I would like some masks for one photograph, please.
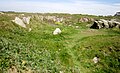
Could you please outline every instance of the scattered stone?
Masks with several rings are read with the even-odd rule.
[[[80,26],[76,26],[74,27],[78,29],[79,27]]]
[[[61,49],[58,50],[61,51]]]
[[[63,17],[51,16],[46,16],[43,18],[48,20],[48,21],[52,20],[50,21],[58,22],[62,22],[63,21]]]
[[[26,28],[26,26],[22,20],[23,19],[18,18],[20,17],[15,17],[15,20],[12,20],[13,22],[21,26],[22,27]]]
[[[98,57],[94,57],[93,60],[94,63],[98,63],[99,62],[99,58]]]
[[[12,20],[13,22],[21,26],[22,27],[26,28],[26,25],[30,23],[30,21],[31,17],[23,17],[23,19],[18,18],[20,17],[15,17],[15,20]],[[31,31],[31,29],[28,30]]]
[[[92,24],[87,24],[86,27],[90,27],[91,25]]]
[[[18,73],[17,70],[18,69],[14,66],[12,66],[8,71],[8,73]]]
[[[79,22],[87,22],[94,21],[94,19],[93,18],[83,17],[79,19]]]
[[[0,12],[0,14],[5,14],[2,12]]]
[[[25,24],[29,24],[30,20],[31,17],[23,17],[23,21]]]
[[[53,35],[56,35],[61,33],[61,30],[58,28],[56,28],[53,33]]]
[[[63,20],[63,18],[55,18],[54,21],[57,22],[62,22]]]
[[[73,25],[68,25],[70,27]]]
[[[22,65],[25,65],[26,63],[26,61],[24,60],[22,60]]]
[[[65,73],[62,71],[58,72],[61,73]]]
[[[107,20],[101,19],[99,20],[102,21],[104,25],[105,28],[109,28],[109,25]]]
[[[21,16],[24,16],[24,14],[21,14]]]
[[[44,20],[44,16],[40,16],[42,15],[38,16],[38,20],[39,18],[42,22]]]
[[[29,28],[29,32],[33,29]]]

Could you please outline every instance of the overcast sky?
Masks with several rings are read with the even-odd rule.
[[[43,12],[47,13],[49,12],[52,13],[65,13],[80,14],[85,14],[100,15],[114,15],[116,11],[117,12],[120,11],[120,0],[4,0],[0,1],[0,11],[11,11],[26,12],[36,12],[45,13]]]

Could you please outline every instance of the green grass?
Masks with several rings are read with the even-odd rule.
[[[0,71],[1,73],[5,73],[13,66],[15,66],[18,72],[22,72],[24,73],[30,70],[33,72],[38,73],[36,72],[43,73],[60,73],[60,71],[64,72],[65,73],[119,73],[120,63],[119,64],[120,58],[120,30],[115,28],[111,29],[109,29],[91,30],[85,26],[89,23],[78,23],[72,24],[72,26],[71,27],[63,24],[64,25],[59,25],[53,26],[48,24],[44,22],[40,22],[40,21],[34,18],[31,19],[30,25],[27,26],[32,28],[32,32],[28,32],[28,28],[26,29],[23,28],[13,23],[9,20],[9,21],[2,19],[7,17],[3,17],[0,21]],[[63,32],[59,35],[54,36],[52,33],[58,26],[62,31]],[[99,56],[100,60],[97,64],[94,64],[92,60],[95,56]],[[79,26],[81,28],[75,28],[75,26]],[[78,16],[79,17],[77,14],[76,17]]]

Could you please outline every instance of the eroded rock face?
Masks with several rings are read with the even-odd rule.
[[[53,35],[56,35],[61,33],[62,31],[61,32],[60,28],[56,28],[53,33]]]
[[[120,22],[118,22],[114,20],[109,21],[109,20],[100,19],[99,21],[97,20],[98,21],[94,21],[93,25],[89,28],[97,29],[106,28],[111,28],[115,27],[120,28]]]

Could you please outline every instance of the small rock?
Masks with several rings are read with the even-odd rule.
[[[94,57],[93,60],[94,63],[98,63],[99,62],[99,58],[98,57]]]
[[[22,65],[26,64],[26,61],[22,60]]]
[[[7,73],[18,73],[17,70],[18,69],[14,66],[12,66],[8,71]]]
[[[29,32],[33,29],[29,28]]]
[[[24,16],[24,14],[21,14],[21,16]]]
[[[62,71],[58,72],[61,73],[65,73]]]
[[[79,28],[79,26],[75,26],[75,28]]]
[[[68,25],[70,27],[73,25]]]
[[[15,20],[12,20],[13,22],[21,26],[22,27],[26,28],[26,26],[22,20],[23,19],[18,18],[20,17],[15,17]]]
[[[61,32],[60,28],[56,28],[53,33],[53,35],[56,35],[61,33]]]

